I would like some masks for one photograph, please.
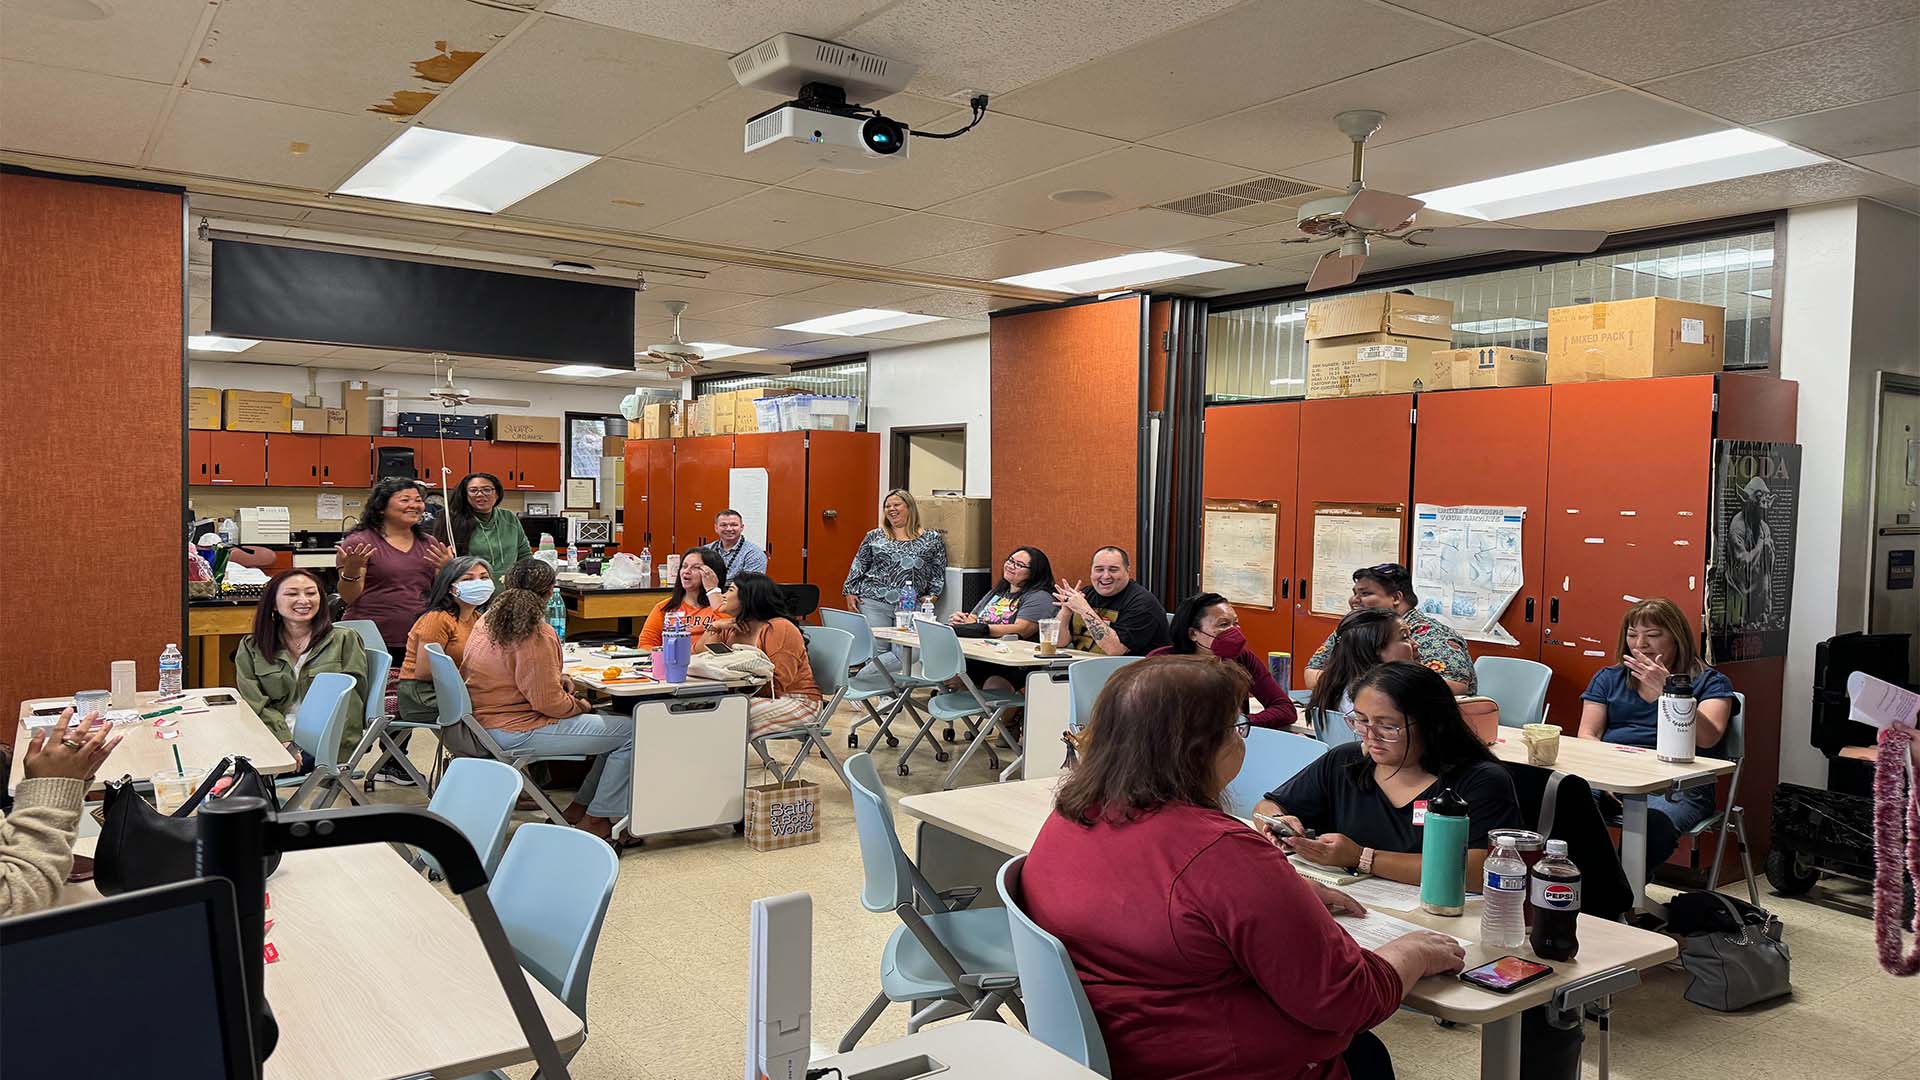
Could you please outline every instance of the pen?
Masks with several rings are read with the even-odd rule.
[[[183,706],[176,705],[149,713],[141,714],[140,718],[143,720],[153,719],[162,716],[182,711]]]

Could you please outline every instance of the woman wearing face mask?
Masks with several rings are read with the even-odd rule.
[[[425,606],[426,596],[438,569],[452,557],[452,551],[429,535],[422,524],[426,512],[425,489],[419,481],[391,477],[376,484],[368,497],[357,529],[343,538],[337,549],[336,561],[339,571],[339,592],[346,604],[346,618],[371,620],[381,633],[396,667],[405,662],[407,633]]]
[[[1264,662],[1253,653],[1239,624],[1239,618],[1231,604],[1219,594],[1203,592],[1187,599],[1176,609],[1169,627],[1172,644],[1150,651],[1149,656],[1168,654],[1184,655],[1205,654],[1242,667],[1251,681],[1251,693],[1266,708],[1250,717],[1252,726],[1284,729],[1297,721],[1297,711],[1285,688],[1279,685]]]
[[[343,759],[359,743],[363,729],[368,666],[360,635],[334,625],[327,609],[325,589],[316,571],[300,568],[282,572],[269,582],[256,609],[252,633],[241,641],[236,652],[237,688],[242,698],[298,759],[303,753],[292,742],[290,721],[317,673],[338,672],[352,676],[355,682],[348,706],[348,719],[340,750]]]
[[[453,559],[439,569],[427,598],[427,611],[414,624],[407,637],[405,661],[399,672],[397,715],[404,721],[433,724],[439,718],[430,665],[423,650],[426,645],[439,644],[457,666],[463,659],[465,644],[495,588],[488,562],[480,556],[470,555]]]
[[[1363,676],[1381,663],[1418,660],[1410,629],[1398,615],[1389,609],[1360,608],[1350,612],[1338,625],[1326,664],[1312,690],[1308,706],[1321,715],[1337,721],[1352,710],[1351,687]]]
[[[662,643],[667,615],[677,611],[682,617],[690,634],[697,636],[709,626],[718,615],[716,609],[726,578],[720,557],[709,548],[693,548],[682,555],[674,587],[668,599],[655,606],[646,619],[638,640],[641,649],[657,649]]]

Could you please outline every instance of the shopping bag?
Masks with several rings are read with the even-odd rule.
[[[816,843],[820,840],[820,785],[812,781],[793,781],[755,786],[746,789],[746,812],[745,833],[751,847],[758,851],[770,851]]]

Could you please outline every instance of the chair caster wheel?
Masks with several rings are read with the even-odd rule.
[[[858,735],[854,733],[850,733],[847,738],[848,748],[857,750],[860,746]]]
[[[938,763],[945,763],[950,760],[951,755],[946,751],[936,749],[935,758]]]
[[[369,779],[364,782],[363,787],[363,791],[368,794],[372,794],[375,788],[375,784],[373,780]]]
[[[889,734],[886,737],[886,742],[889,748],[898,748],[900,742],[898,738]]]
[[[905,777],[910,775],[910,770],[907,764],[903,763],[897,766],[897,772],[900,777]]]
[[[951,743],[956,741],[956,737],[954,729],[950,727],[944,731],[943,736],[944,741]]]

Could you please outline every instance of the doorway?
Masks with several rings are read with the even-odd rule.
[[[1873,554],[1869,595],[1868,629],[1875,633],[1909,633],[1909,671],[1920,671],[1920,635],[1913,632],[1920,624],[1920,582],[1916,582],[1916,555],[1920,553],[1920,379],[1882,372],[1877,398],[1872,497]]]
[[[906,490],[916,496],[926,496],[938,492],[964,493],[966,482],[966,427],[962,425],[893,428],[890,461],[889,486]]]

